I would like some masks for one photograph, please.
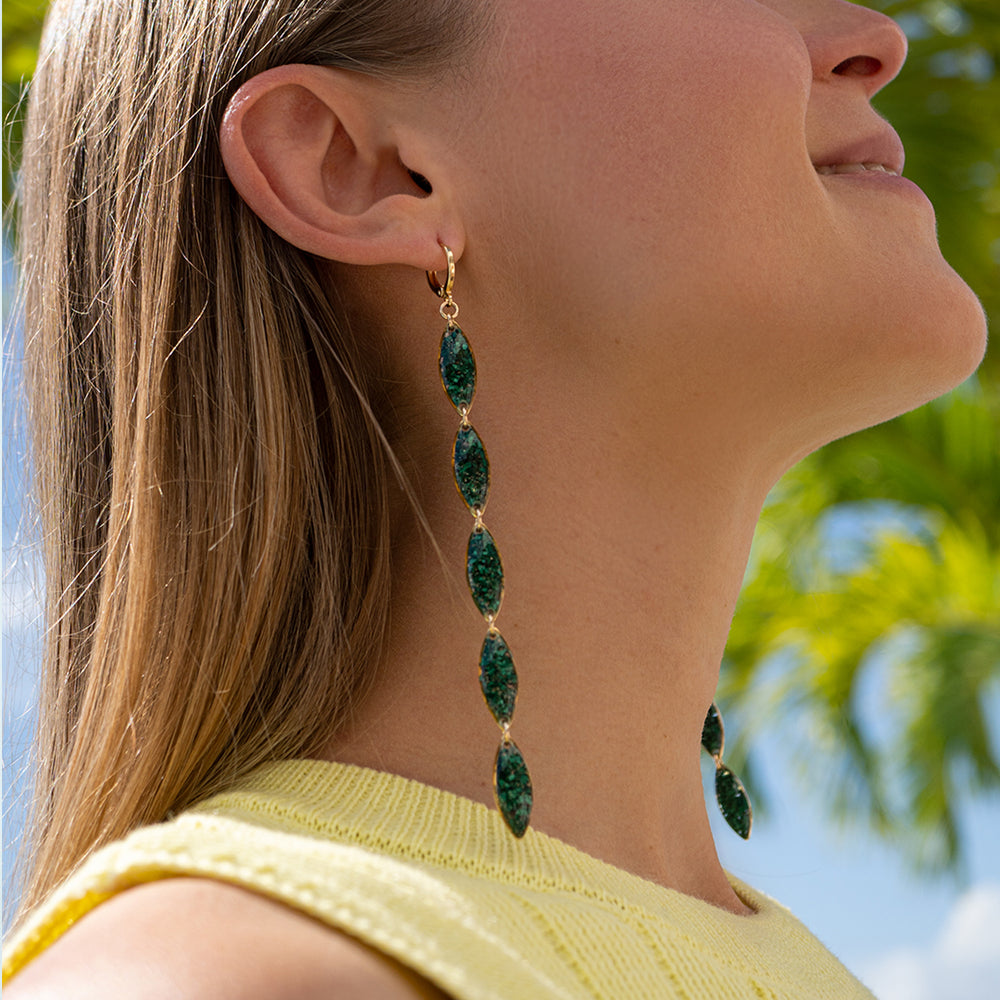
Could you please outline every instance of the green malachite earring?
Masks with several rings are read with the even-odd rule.
[[[460,419],[453,450],[453,472],[458,491],[474,518],[466,555],[466,573],[471,595],[488,628],[479,661],[480,683],[485,701],[501,730],[501,740],[494,763],[494,795],[498,809],[515,837],[522,838],[528,827],[533,800],[531,782],[523,756],[511,738],[510,729],[517,693],[517,676],[510,649],[495,624],[503,596],[503,569],[496,543],[483,522],[490,480],[489,465],[484,445],[468,419],[476,387],[476,364],[469,342],[455,321],[459,310],[452,297],[456,263],[452,251],[442,244],[447,262],[447,276],[443,285],[433,270],[426,273],[431,288],[442,300],[439,311],[447,323],[440,345],[439,367],[442,384]]]
[[[745,789],[738,777],[723,763],[722,758],[724,747],[724,730],[721,715],[714,702],[709,708],[703,727],[701,742],[705,750],[713,757],[716,767],[715,783],[716,797],[723,816],[731,828],[744,839],[749,838],[752,822],[752,808]]]

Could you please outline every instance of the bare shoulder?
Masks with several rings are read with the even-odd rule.
[[[174,878],[132,888],[96,908],[6,985],[10,1000],[112,1000],[119,997],[134,1000],[203,1000],[367,1000],[447,1000],[446,994],[395,961],[293,909],[243,889],[208,879]]]

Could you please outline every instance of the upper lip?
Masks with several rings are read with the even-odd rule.
[[[899,137],[892,128],[886,128],[868,137],[854,141],[839,148],[824,153],[812,160],[814,167],[856,163],[878,163],[898,174],[902,174],[905,157],[904,147]]]

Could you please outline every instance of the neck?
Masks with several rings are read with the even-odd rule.
[[[710,455],[705,441],[683,435],[659,452],[648,477],[627,446],[625,432],[588,420],[582,407],[571,431],[545,434],[503,411],[503,393],[483,393],[470,414],[490,454],[493,482],[484,520],[496,539],[504,563],[506,592],[497,624],[511,648],[521,684],[511,731],[531,770],[535,801],[531,826],[627,871],[736,912],[746,912],[720,866],[710,832],[700,770],[700,732],[715,689],[720,661],[765,489],[750,489],[732,456]],[[394,552],[394,590],[388,658],[349,730],[339,734],[329,747],[330,758],[404,775],[493,806],[491,763],[500,735],[478,689],[478,654],[486,626],[472,604],[464,579],[464,549],[473,520],[451,483],[447,445],[459,420],[442,398],[435,444],[419,478],[439,484],[421,497],[444,560],[412,525],[402,528]]]
[[[703,371],[696,386],[681,359],[691,332],[662,331],[654,316],[628,339],[607,333],[608,324],[562,306],[559,329],[544,328],[545,307],[506,313],[520,299],[510,291],[477,302],[475,289],[493,287],[465,269],[470,339],[480,372],[470,418],[489,452],[491,485],[484,521],[496,540],[504,564],[505,592],[497,623],[512,652],[520,684],[511,733],[524,755],[535,790],[531,826],[626,871],[737,913],[748,912],[730,886],[714,849],[701,775],[700,732],[718,681],[719,667],[761,504],[794,450],[770,406],[754,409],[742,389]],[[386,658],[348,728],[334,735],[327,757],[409,777],[493,807],[492,764],[501,735],[480,693],[477,661],[487,626],[474,607],[465,580],[465,549],[473,519],[453,486],[449,448],[460,421],[434,374],[441,326],[424,323],[427,290],[412,289],[412,301],[374,297],[393,306],[360,327],[395,332],[386,354],[400,366],[392,375],[396,454],[410,461],[409,477],[440,552],[428,540],[409,505],[401,504],[395,519],[391,624]],[[647,348],[663,337],[674,337],[677,354]],[[398,318],[419,316],[407,330]]]

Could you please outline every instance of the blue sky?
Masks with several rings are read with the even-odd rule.
[[[969,858],[967,883],[914,878],[891,848],[858,829],[833,830],[796,777],[778,739],[771,737],[761,743],[762,771],[773,804],[770,814],[757,819],[749,842],[736,838],[712,808],[719,854],[729,872],[787,905],[882,1000],[955,1000],[995,995],[1000,976],[1000,854],[996,832],[1000,827],[1000,796],[966,803],[962,813]],[[3,866],[6,880],[18,844],[24,744],[29,737],[38,648],[38,580],[33,578],[37,564],[23,512],[23,427],[19,424],[17,350],[8,326],[9,270],[4,264],[3,527],[3,801]],[[1000,734],[1000,699],[993,700],[993,733]],[[706,767],[706,794],[711,796],[710,775]],[[10,901],[4,893],[5,926]]]
[[[749,843],[740,842],[720,823],[716,823],[716,839],[723,862],[729,871],[787,905],[823,942],[883,1000],[952,1000],[992,996],[1000,979],[1000,860],[996,851],[1000,806],[998,801],[969,802],[962,812],[970,859],[968,884],[964,886],[950,879],[930,880],[915,878],[889,846],[875,840],[862,828],[834,829],[796,779],[777,738],[767,738],[760,747],[764,760],[764,776],[773,797],[772,812],[756,825]],[[943,974],[951,968],[952,951],[941,951],[941,941],[972,899],[983,917],[978,934],[993,947],[980,949],[978,959],[962,959],[962,991],[951,991]],[[977,989],[971,991],[968,977],[978,970]],[[931,980],[935,983],[935,992],[923,992]],[[984,893],[991,905],[981,905]]]

